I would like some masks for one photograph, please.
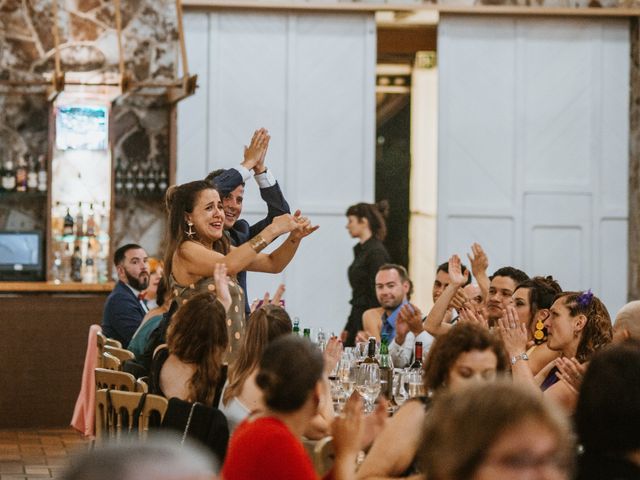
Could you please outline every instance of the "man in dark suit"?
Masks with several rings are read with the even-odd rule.
[[[107,298],[103,311],[102,330],[105,336],[118,340],[126,348],[148,310],[141,295],[142,291],[147,288],[149,280],[148,256],[144,249],[136,244],[127,244],[117,249],[114,255],[114,262],[118,276],[118,281],[114,289]]]
[[[276,216],[290,213],[290,209],[275,178],[265,165],[265,159],[270,137],[266,129],[259,129],[254,134],[249,147],[245,147],[244,160],[238,167],[213,171],[205,178],[219,189],[222,199],[225,214],[224,227],[229,236],[232,245],[239,246],[252,238],[269,225]],[[251,226],[246,220],[238,219],[242,211],[245,183],[252,175],[252,169],[254,178],[259,185],[261,198],[267,203],[268,211],[266,217]],[[250,311],[246,293],[246,272],[242,271],[237,276],[238,282],[245,292],[245,310],[248,315]]]

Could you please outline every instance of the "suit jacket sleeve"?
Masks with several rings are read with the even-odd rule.
[[[252,238],[256,235],[272,222],[275,217],[281,215],[291,213],[289,205],[285,199],[278,183],[276,181],[276,184],[270,187],[260,189],[260,193],[268,208],[268,212],[266,217],[250,227],[249,232],[249,238]]]
[[[133,335],[140,325],[142,318],[140,312],[141,308],[138,301],[132,297],[123,294],[115,301],[110,304],[111,313],[111,326],[118,334],[120,338],[126,339],[126,346],[124,343],[122,347],[127,347],[129,342]]]

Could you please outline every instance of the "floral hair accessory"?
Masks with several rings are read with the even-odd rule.
[[[591,302],[594,296],[590,288],[589,290],[582,292],[578,298],[577,299],[577,303],[579,306],[583,308],[587,308]]]

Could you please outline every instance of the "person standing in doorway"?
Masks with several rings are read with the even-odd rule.
[[[385,220],[389,207],[387,201],[382,201],[376,204],[360,203],[350,206],[346,213],[348,219],[347,228],[352,238],[357,238],[359,243],[354,246],[354,259],[348,270],[348,277],[352,289],[351,306],[351,311],[342,335],[342,340],[346,346],[353,346],[358,332],[363,329],[362,320],[362,315],[367,310],[378,306],[375,287],[375,277],[380,266],[390,262],[390,257],[383,243],[387,233]]]

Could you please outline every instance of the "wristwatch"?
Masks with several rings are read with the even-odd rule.
[[[518,360],[523,360],[527,361],[530,359],[529,358],[526,352],[523,352],[519,354],[514,356],[510,358],[511,365],[515,365],[516,364]]]

